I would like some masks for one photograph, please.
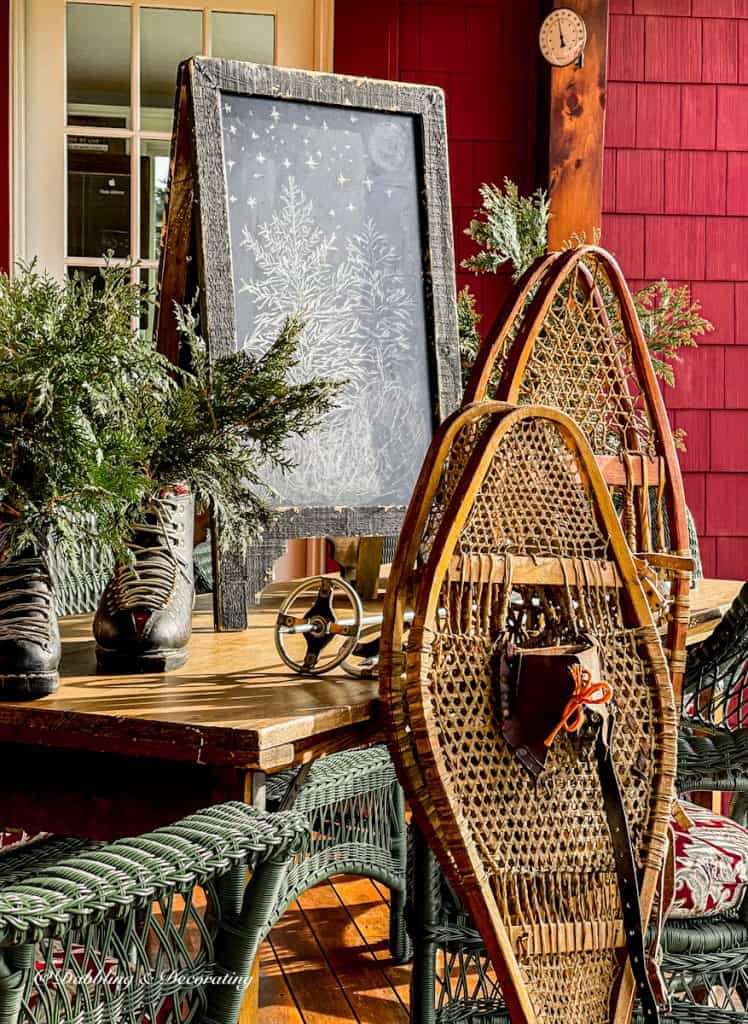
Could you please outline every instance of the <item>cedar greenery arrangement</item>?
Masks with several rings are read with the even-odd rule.
[[[516,185],[505,177],[503,187],[484,184],[480,190],[482,205],[464,232],[480,246],[481,251],[463,261],[462,266],[477,273],[494,273],[508,266],[516,282],[536,258],[546,252],[550,205],[547,193],[541,188],[528,197],[521,196]],[[673,287],[663,279],[638,290],[633,296],[636,309],[650,352],[655,373],[669,385],[675,384],[673,364],[681,361],[680,349],[697,346],[696,338],[713,329],[712,324],[702,316],[700,303],[692,299],[688,286]],[[458,320],[464,372],[468,372],[477,351],[475,341],[477,326],[475,299],[466,287],[458,295]],[[569,240],[569,245],[582,244],[584,239],[577,237]]]
[[[284,450],[285,441],[292,435],[302,435],[314,428],[334,404],[334,397],[343,383],[314,378],[300,384],[288,383],[289,372],[297,366],[298,340],[304,325],[296,318],[287,318],[278,337],[260,357],[241,350],[210,362],[193,307],[175,309],[189,371],[179,371],[177,386],[171,388],[150,421],[150,449],[142,465],[151,496],[178,482],[186,484],[193,495],[197,513],[212,511],[221,523],[221,539],[226,546],[241,547],[270,520],[269,493],[262,482],[262,468],[269,465],[293,468]]]
[[[286,437],[312,429],[332,406],[338,383],[313,380],[292,386],[286,375],[296,364],[297,340],[303,325],[288,319],[276,341],[259,358],[242,351],[209,363],[192,308],[176,311],[189,356],[190,370],[179,370],[154,351],[151,341],[131,328],[150,300],[130,279],[130,267],[106,267],[97,281],[75,277],[60,283],[31,264],[20,266],[13,280],[0,274],[0,560],[26,552],[42,553],[53,542],[61,558],[75,564],[81,547],[93,543],[110,550],[117,560],[130,560],[126,541],[149,501],[164,488],[180,482],[192,489],[199,511],[210,507],[218,514],[226,542],[241,543],[258,531],[270,515],[260,477],[263,462],[287,466],[283,448]]]
[[[106,536],[119,554],[130,510],[142,501],[147,487],[144,476],[132,470],[144,453],[151,411],[162,403],[172,386],[164,360],[130,326],[141,311],[141,298],[127,268],[106,268],[97,288],[91,279],[67,278],[62,284],[32,264],[20,265],[14,278],[0,276],[0,559],[26,552],[40,553],[53,538],[63,557],[74,560],[81,546]]]

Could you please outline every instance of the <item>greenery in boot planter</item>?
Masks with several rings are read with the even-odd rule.
[[[94,518],[96,534],[107,538],[115,549],[122,549],[129,509],[141,501],[148,487],[143,475],[132,471],[147,452],[144,443],[153,409],[159,407],[173,387],[165,360],[155,353],[151,344],[132,332],[131,323],[143,310],[140,290],[130,282],[130,268],[105,268],[96,287],[91,279],[68,278],[61,283],[31,265],[20,265],[13,280],[0,274],[0,525],[2,529],[2,557],[10,557],[24,550],[41,551],[52,536],[62,557],[75,562],[80,546],[91,541]]]
[[[297,364],[297,342],[304,325],[296,318],[288,318],[275,342],[260,357],[244,350],[209,361],[193,309],[176,307],[176,315],[190,369],[178,373],[178,386],[171,389],[150,420],[150,450],[142,465],[151,497],[179,481],[191,489],[198,513],[212,508],[220,520],[222,543],[241,546],[269,520],[271,512],[267,503],[270,496],[262,482],[263,468],[269,464],[292,468],[283,447],[289,435],[308,433],[333,406],[335,395],[344,382],[314,379],[298,384],[289,384],[289,374]]]
[[[544,255],[547,248],[547,229],[551,214],[548,194],[541,188],[528,197],[520,196],[517,186],[505,177],[503,187],[484,184],[480,190],[483,205],[465,231],[480,247],[481,251],[463,261],[462,266],[477,273],[495,273],[504,267],[511,270],[513,280],[517,280],[538,256]],[[681,361],[680,348],[696,346],[696,338],[713,329],[712,324],[702,316],[700,303],[692,299],[688,286],[674,288],[664,279],[634,292],[633,299],[656,374],[671,386],[675,383],[673,363]],[[477,313],[474,298],[466,287],[458,297],[458,321],[464,373],[468,374],[476,353]],[[583,243],[584,239],[573,238],[568,245]]]
[[[110,549],[117,560],[130,561],[127,542],[150,499],[165,487],[181,481],[192,489],[199,510],[212,504],[221,519],[225,540],[234,543],[249,537],[269,517],[260,471],[264,461],[287,465],[282,445],[289,434],[311,430],[332,406],[338,383],[315,380],[291,386],[287,376],[295,364],[300,322],[291,319],[261,358],[242,351],[209,364],[192,310],[177,310],[180,327],[190,354],[191,371],[178,370],[155,351],[151,340],[132,330],[149,299],[130,279],[130,267],[106,267],[96,285],[92,279],[57,280],[31,266],[20,266],[13,280],[0,274],[0,558],[31,550],[39,553],[53,539],[60,560],[76,565],[81,548],[90,543]]]

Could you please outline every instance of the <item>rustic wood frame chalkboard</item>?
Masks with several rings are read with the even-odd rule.
[[[332,108],[411,115],[417,140],[423,291],[433,427],[458,405],[461,390],[447,146],[443,92],[436,88],[196,57],[179,66],[170,183],[163,230],[156,335],[159,349],[177,362],[180,354],[172,303],[188,301],[199,288],[201,324],[212,357],[236,349],[237,327],[221,105],[226,96],[290,100]],[[287,539],[328,535],[394,535],[400,530],[405,505],[343,506],[336,502],[325,507],[282,507],[246,557],[214,549],[216,626],[220,629],[245,629],[247,609],[268,579],[273,561],[283,552]]]

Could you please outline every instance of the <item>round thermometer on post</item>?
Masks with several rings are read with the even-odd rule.
[[[576,62],[581,64],[587,40],[587,30],[583,18],[573,10],[566,8],[558,8],[549,13],[542,23],[539,34],[539,43],[542,54],[549,63],[555,66],[564,67]]]

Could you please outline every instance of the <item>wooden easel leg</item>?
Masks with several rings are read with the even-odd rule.
[[[356,564],[356,589],[362,600],[373,600],[377,597],[379,585],[379,576],[381,565],[384,541],[382,537],[361,537],[358,548]]]

